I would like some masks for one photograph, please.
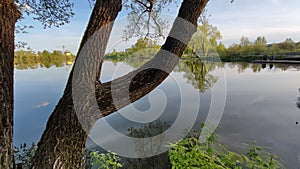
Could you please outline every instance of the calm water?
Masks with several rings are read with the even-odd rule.
[[[224,144],[233,150],[243,151],[245,147],[243,143],[253,143],[270,148],[270,152],[277,154],[288,168],[300,168],[300,125],[295,124],[300,121],[300,110],[297,106],[300,85],[300,66],[296,66],[266,65],[266,66],[243,63],[228,63],[221,65],[214,65],[210,64],[206,65],[206,69],[200,73],[202,69],[201,65],[196,61],[182,60],[169,77],[156,89],[132,105],[141,112],[149,110],[155,112],[159,111],[163,113],[158,118],[158,119],[171,125],[177,117],[181,103],[186,107],[193,107],[193,105],[200,105],[196,122],[193,128],[199,128],[200,124],[205,120],[211,103],[212,93],[211,88],[218,85],[220,78],[214,73],[220,70],[225,71],[227,86],[227,94],[225,108],[217,133]],[[64,67],[38,68],[35,69],[15,70],[15,129],[14,136],[16,145],[26,142],[29,143],[38,141],[45,127],[47,120],[62,94],[68,75],[70,69],[69,65]],[[121,114],[130,114],[130,107],[125,107],[118,112],[98,121],[91,132],[90,137],[94,142],[104,145],[108,142],[114,142],[119,137],[103,131],[99,133],[103,120],[107,120],[112,127],[116,130],[123,133],[127,133],[128,128],[133,127],[143,126],[143,124],[133,122],[126,119]],[[103,66],[101,81],[107,81],[125,74],[133,70],[143,63],[130,62],[114,63],[110,61],[106,61]],[[186,95],[193,94],[200,96],[200,101],[196,101],[192,99],[186,99],[182,100],[181,95],[183,91]],[[160,110],[162,102],[164,97],[168,99],[164,109]]]

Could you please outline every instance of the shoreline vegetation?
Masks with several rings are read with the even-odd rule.
[[[201,47],[194,48],[188,47],[184,52],[182,59],[187,59],[196,58],[200,55],[201,58],[209,59],[210,57],[209,53],[205,52],[201,52],[199,53],[194,51],[204,51],[208,49],[212,49],[217,53],[219,57],[222,62],[251,62],[255,60],[262,60],[265,55],[270,59],[279,60],[293,60],[293,56],[295,60],[300,60],[300,42],[294,42],[291,38],[287,38],[284,42],[268,44],[265,37],[258,37],[254,42],[250,42],[250,40],[246,37],[242,37],[240,44],[231,44],[228,48],[221,42],[216,42],[208,44],[198,45]],[[52,66],[60,67],[64,63],[66,64],[71,63],[75,60],[75,56],[69,52],[63,52],[56,50],[50,52],[45,50],[41,52],[27,51],[20,50],[15,52],[15,68],[20,69],[34,68],[38,65],[41,67],[46,67],[48,68]],[[149,39],[144,39],[142,38],[137,40],[137,42],[129,48],[123,51],[119,51],[113,50],[112,52],[105,54],[105,60],[124,61],[127,59],[137,58],[140,59],[149,59],[154,56],[155,52],[159,50],[161,46],[159,46],[156,42]]]
[[[165,167],[174,169],[189,168],[207,168],[230,169],[283,169],[285,168],[280,159],[274,154],[270,153],[268,148],[255,145],[244,144],[244,149],[248,149],[247,151],[237,152],[231,151],[228,149],[221,143],[216,134],[211,135],[206,142],[202,143],[199,142],[198,137],[199,133],[197,131],[196,135],[191,135],[173,144],[169,145],[171,149],[166,153],[162,154],[164,158],[160,155],[160,161],[163,161]],[[90,169],[95,168],[99,169],[106,168],[111,168],[115,169],[120,168],[132,168],[132,164],[136,168],[160,167],[150,163],[156,160],[156,156],[142,159],[137,159],[139,163],[134,164],[132,160],[117,156],[117,154],[113,152],[103,152],[96,149],[89,149],[86,153],[85,160],[86,158],[85,169]],[[37,146],[33,142],[30,147],[25,144],[20,145],[20,147],[15,147],[15,155],[17,166],[24,169],[30,168],[32,158],[34,157]]]
[[[35,69],[40,67],[41,68],[46,67],[44,68],[49,68],[53,66],[57,67],[61,67],[65,65],[72,65],[75,60],[75,56],[69,52],[63,52],[55,50],[56,51],[50,52],[46,50],[45,50],[41,52],[27,51],[19,50],[21,51],[15,51],[14,58],[14,65],[16,69]]]

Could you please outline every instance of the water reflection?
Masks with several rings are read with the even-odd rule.
[[[15,68],[20,70],[27,69],[49,68],[53,66],[58,67],[65,67],[68,71],[75,60],[75,56],[71,55],[67,55],[59,51],[48,52],[48,51],[37,52],[37,53],[30,51],[16,51],[14,65],[15,63]],[[202,88],[200,84],[204,84],[204,86],[212,86],[212,84],[205,84],[204,79],[209,78],[212,82],[217,80],[208,73],[212,71],[219,67],[224,67],[224,64],[214,62],[210,62],[197,58],[193,58],[189,59],[182,59],[173,71],[178,72],[183,72],[187,73],[186,76],[187,79],[191,79],[190,76],[191,76],[203,83],[195,84],[195,82],[189,82],[197,88]],[[130,57],[126,57],[106,56],[104,61],[109,61],[115,64],[119,63],[125,63],[133,68],[139,68],[148,61],[158,52],[158,48],[150,48],[142,51],[142,53],[136,52],[130,55]],[[293,69],[300,70],[300,65],[280,64],[252,64],[248,62],[230,62],[226,64],[230,67],[238,67],[238,72],[243,73],[246,69],[250,69],[254,72],[259,72],[264,69],[268,66],[268,70],[276,69],[277,70],[284,71]]]
[[[138,128],[136,127],[132,127],[128,129],[129,134],[127,134],[131,137],[140,138],[147,138],[155,136],[159,134],[160,139],[155,139],[157,140],[155,141],[160,140],[160,142],[152,142],[150,139],[150,142],[141,142],[141,140],[138,140],[138,142],[135,142],[136,146],[136,150],[135,151],[141,156],[146,156],[145,153],[154,152],[151,154],[156,154],[155,150],[156,151],[160,152],[160,147],[164,141],[164,140],[168,140],[167,135],[161,134],[163,131],[170,127],[170,124],[167,123],[160,120],[155,121]],[[140,158],[134,159],[126,158],[122,158],[123,168],[148,169],[162,169],[171,168],[171,166],[168,159],[168,153],[164,153],[153,157],[145,158]]]
[[[231,68],[237,68],[238,73],[244,73],[247,69],[255,73],[259,73],[263,70],[272,71],[270,70],[277,71],[299,71],[300,69],[300,65],[298,64],[254,64],[247,62],[230,62],[226,63],[226,65]]]
[[[45,68],[38,67],[40,68],[28,69],[15,69],[15,107],[14,142],[17,146],[26,142],[29,146],[33,142],[37,143],[38,139],[40,138],[45,126],[47,120],[50,114],[53,110],[58,101],[62,94],[69,72],[63,67],[58,67]]]
[[[74,55],[69,54],[65,54],[59,51],[47,52],[49,51],[38,52],[36,53],[32,51],[16,51],[15,53],[14,60],[14,64],[16,69],[21,69],[19,70],[26,69],[34,69],[41,68],[46,67],[44,68],[49,68],[53,66],[57,67],[61,67],[65,66],[66,70],[69,70],[75,59]]]
[[[216,62],[211,62],[203,60],[199,59],[201,58],[195,57],[197,58],[186,59],[182,59],[178,64],[173,71],[176,72],[180,72],[184,73],[184,77],[188,83],[192,85],[202,93],[209,89],[218,81],[218,77],[215,76],[211,73],[217,68],[223,67],[222,63]],[[158,49],[153,48],[152,50],[151,48],[144,51],[143,49],[143,53],[136,52],[126,59],[122,59],[122,63],[123,62],[129,65],[134,68],[137,68],[141,66],[147,62],[148,60],[152,59],[151,56],[154,56]],[[106,60],[114,62],[115,58],[111,58],[111,57]]]
[[[242,63],[227,63],[220,65],[209,63],[202,63],[200,60],[195,59],[191,60],[182,60],[176,67],[172,74],[176,76],[178,81],[185,83],[191,86],[184,88],[184,92],[200,92],[201,96],[201,103],[196,103],[192,101],[186,101],[190,104],[201,104],[201,108],[197,120],[197,126],[205,119],[210,103],[210,96],[209,91],[212,86],[218,82],[218,77],[213,76],[213,72],[218,69],[224,69],[228,80],[228,97],[224,114],[219,133],[223,141],[232,148],[238,150],[242,142],[246,142],[256,140],[258,145],[265,145],[272,148],[273,151],[283,159],[288,167],[294,168],[300,165],[298,158],[300,154],[300,148],[299,144],[300,138],[299,128],[295,128],[295,119],[300,119],[298,108],[300,108],[300,97],[295,94],[295,89],[299,88],[299,75],[300,67],[295,65],[273,65],[267,64],[264,70],[260,64]],[[61,94],[67,74],[60,75],[64,69],[52,67],[49,71],[39,66],[26,65],[26,62],[18,62],[19,66],[25,69],[33,68],[33,71],[20,69],[16,70],[16,138],[16,142],[19,143],[35,141],[39,138],[49,115]],[[127,159],[125,163],[128,168],[152,168],[156,164],[165,165],[168,169],[167,154],[163,154],[154,158],[136,159]],[[160,85],[171,93],[170,98],[171,105],[166,110],[169,115],[162,118],[161,123],[171,121],[177,116],[174,112],[177,96],[169,80]],[[106,118],[119,124],[114,126],[118,130],[120,130],[132,127],[131,132],[126,130],[122,132],[138,136],[142,131],[148,131],[144,128],[137,128],[129,122],[123,121],[114,116]],[[130,71],[142,64],[145,60],[137,58],[131,61],[125,60],[117,65],[124,67],[126,71]],[[113,62],[107,61],[106,60],[102,68],[109,71],[103,75],[102,79],[110,80],[115,68]],[[146,97],[136,102],[135,106],[141,109],[145,109],[149,103]],[[153,125],[147,124],[149,128],[159,125],[154,123]],[[144,149],[137,149],[136,152],[143,153]],[[29,124],[23,120],[28,121],[35,121]],[[137,147],[143,147],[143,143],[136,143],[141,145]],[[44,65],[54,65],[56,64],[48,63]],[[28,99],[28,95],[34,96]],[[295,105],[295,98],[297,98],[296,102],[297,108]],[[159,128],[164,128],[161,124]],[[37,82],[37,73],[39,77]],[[29,140],[33,138],[37,139],[35,140]],[[105,137],[104,133],[101,138]],[[109,139],[105,141],[113,141]],[[37,91],[37,86],[40,86]]]
[[[184,77],[188,83],[195,87],[194,88],[198,89],[202,93],[209,89],[218,81],[218,77],[214,76],[212,73],[216,68],[219,68],[223,66],[219,63],[215,62],[209,62],[203,61],[198,58],[194,58],[196,59],[187,59],[180,62],[179,63],[178,68],[173,71],[177,72],[176,71],[180,72],[184,72]]]
[[[269,65],[263,70],[261,64],[249,64],[249,67],[245,68],[240,72],[241,66],[238,66],[239,63],[229,63],[231,69],[225,69],[228,83],[227,101],[225,111],[220,126],[220,131],[218,131],[222,136],[224,142],[234,150],[241,150],[241,143],[250,143],[255,140],[257,144],[267,146],[282,159],[287,168],[294,168],[300,166],[300,162],[298,158],[300,153],[299,136],[300,132],[298,127],[295,127],[295,121],[299,122],[300,116],[295,105],[295,89],[299,88],[300,81],[299,76],[300,65],[290,65],[276,64],[270,69]]]

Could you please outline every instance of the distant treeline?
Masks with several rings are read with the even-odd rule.
[[[25,51],[21,50],[19,51],[15,51],[14,62],[15,68],[20,69],[28,69],[28,68],[32,69],[40,67],[44,67],[48,68],[53,66],[60,67],[64,66],[66,64],[71,64],[75,59],[74,55],[68,52],[64,53],[60,51],[56,51],[50,52],[46,50],[45,50],[41,52]]]
[[[230,61],[228,62],[237,61],[244,61],[249,62],[253,60],[261,59],[265,54],[269,57],[273,56],[277,59],[283,59],[289,56],[300,55],[300,42],[294,42],[291,38],[287,38],[284,42],[269,44],[265,37],[258,37],[253,43],[246,37],[242,37],[239,44],[233,44],[227,48],[223,43],[219,42],[212,42],[211,39],[208,45],[205,41],[203,46],[200,41],[198,45],[189,45],[192,46],[196,46],[195,48],[187,47],[183,55],[184,58],[193,58],[197,55],[201,55],[201,57],[210,57],[209,51],[214,50],[219,56],[222,61]],[[106,54],[106,58],[115,61],[123,61],[127,59],[132,59],[136,57],[136,55],[143,55],[143,57],[138,57],[139,59],[146,58],[152,58],[156,53],[152,51],[157,51],[161,47],[154,42],[148,39],[147,40],[139,39],[135,45],[132,45],[132,47],[121,52],[114,51],[110,53]],[[204,52],[196,53],[195,51],[206,51]]]
[[[258,37],[253,43],[246,37],[242,37],[239,44],[233,44],[227,48],[223,43],[215,41],[215,37],[207,40],[209,41],[203,40],[203,37],[196,37],[190,41],[194,43],[187,47],[183,54],[183,58],[187,59],[196,57],[200,55],[203,58],[208,57],[209,59],[211,51],[215,51],[214,54],[217,53],[222,61],[227,62],[248,62],[255,60],[262,59],[262,56],[266,55],[269,57],[273,56],[277,59],[283,59],[289,56],[300,55],[300,42],[294,42],[291,38],[287,38],[284,42],[269,44],[265,37]],[[66,64],[73,62],[76,58],[70,53],[64,53],[60,51],[56,51],[50,52],[45,50],[41,52],[25,51],[15,51],[15,67],[18,69],[24,69],[42,67],[48,68],[52,66],[60,67]],[[141,38],[143,39],[138,39],[136,43],[124,51],[118,52],[114,50],[112,52],[105,55],[105,60],[109,60],[115,63],[118,62],[126,62],[135,63],[139,65],[154,57],[154,56],[161,47],[153,40]]]
[[[157,43],[156,42],[146,38],[140,38],[142,39],[138,39],[136,43],[129,48],[127,49],[124,50],[126,51],[116,52],[114,49],[113,52],[105,54],[105,59],[113,61],[114,63],[118,62],[122,62],[129,59],[134,60],[134,59],[145,60],[153,58],[156,53],[160,48],[162,46],[157,45]]]
[[[287,38],[285,41],[278,43],[273,43],[271,44],[267,43],[267,41],[265,37],[257,37],[257,39],[253,42],[252,42],[246,37],[242,37],[240,41],[240,44],[234,44],[227,48],[221,43],[219,43],[216,47],[218,53],[222,61],[249,61],[259,59],[261,59],[263,55],[267,55],[269,57],[274,56],[276,60],[277,59],[284,59],[284,58],[289,56],[300,55],[300,42],[294,42],[291,38]]]

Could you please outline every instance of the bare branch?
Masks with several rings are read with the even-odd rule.
[[[159,15],[161,12],[163,8],[167,6],[167,4],[171,3],[173,1],[165,0],[135,0],[129,5],[132,11],[131,13],[130,13],[128,18],[130,23],[129,24],[124,31],[124,36],[127,41],[129,37],[130,38],[135,36],[140,37],[153,37],[151,38],[161,37],[165,38],[163,35],[164,31],[162,30],[166,27],[162,27],[162,24],[167,26],[167,21],[165,20],[159,20]],[[134,20],[134,15],[138,15],[140,16],[138,20]],[[145,12],[147,12],[149,16],[145,17],[144,16]],[[161,23],[159,22],[166,22],[166,24]],[[140,27],[136,25],[141,25]],[[139,28],[137,31],[137,27]],[[139,29],[142,28],[144,29]]]
[[[146,10],[149,10],[149,7],[144,3],[138,0],[133,0],[146,8]]]
[[[147,11],[148,10],[146,10],[142,12],[142,15],[141,13],[135,25],[135,28],[133,29],[134,31],[136,27],[139,27],[139,23],[142,17]]]
[[[145,37],[148,37],[150,33],[150,25],[151,13],[148,14],[147,27],[147,33]]]
[[[161,27],[157,20],[152,13],[150,14],[153,20],[157,27],[159,32],[159,36],[162,36],[164,38]]]

